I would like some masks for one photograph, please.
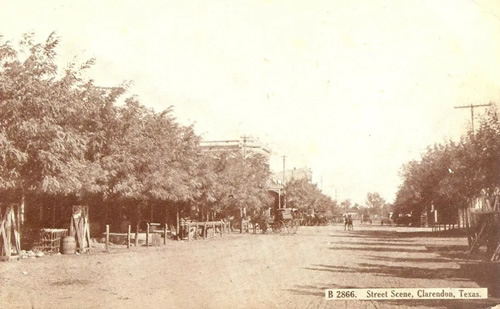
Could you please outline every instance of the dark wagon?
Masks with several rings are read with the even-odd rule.
[[[279,208],[275,210],[274,219],[269,220],[268,224],[271,228],[273,233],[280,233],[295,234],[297,231],[300,224],[300,220],[296,217],[294,208]]]

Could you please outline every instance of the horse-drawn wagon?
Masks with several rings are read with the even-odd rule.
[[[278,208],[275,212],[274,218],[270,218],[267,222],[267,225],[271,228],[273,233],[280,233],[295,234],[297,231],[300,224],[300,220],[295,216],[295,212],[293,208]]]

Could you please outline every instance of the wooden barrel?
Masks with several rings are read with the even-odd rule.
[[[75,254],[76,252],[76,241],[74,237],[70,236],[65,236],[62,238],[61,245],[61,253],[64,254]]]

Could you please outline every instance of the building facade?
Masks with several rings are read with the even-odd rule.
[[[205,141],[201,141],[200,145],[203,151],[216,152],[228,152],[241,153],[242,156],[246,157],[250,156],[254,154],[259,154],[264,156],[268,161],[271,154],[271,151],[269,147],[257,139],[250,137],[243,136],[239,139],[233,140],[225,140]]]

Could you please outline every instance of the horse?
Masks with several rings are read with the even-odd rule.
[[[344,216],[344,230],[353,230],[353,224],[352,219],[350,215],[346,216]]]

